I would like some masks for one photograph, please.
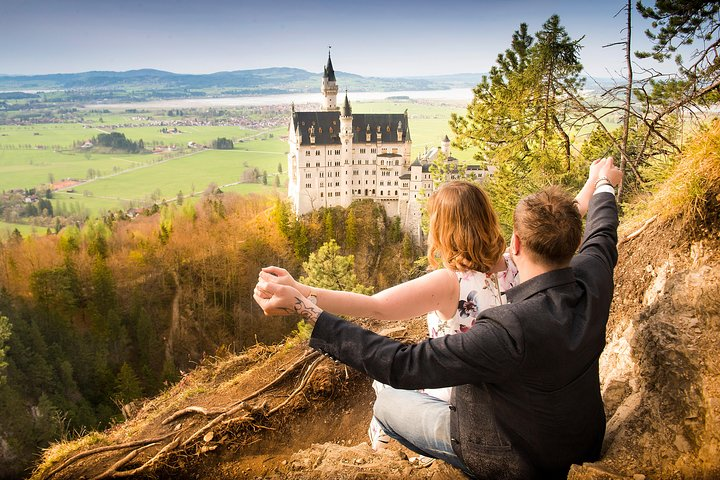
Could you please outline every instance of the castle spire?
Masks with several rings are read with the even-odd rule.
[[[347,94],[347,90],[346,88],[344,104],[342,111],[342,116],[348,117],[352,115],[352,111]]]
[[[331,46],[329,46],[328,57],[327,65],[325,66],[324,73],[323,77],[329,80],[330,81],[334,82],[336,81],[335,74],[331,59],[330,50]]]
[[[338,88],[334,71],[330,55],[330,51],[328,51],[328,61],[326,67],[325,65],[321,86],[321,91],[324,97],[323,111],[338,111],[337,98]]]

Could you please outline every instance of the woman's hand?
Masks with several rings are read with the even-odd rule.
[[[270,266],[262,269],[259,275],[259,280],[263,280],[269,283],[273,283],[288,286],[302,293],[306,291],[303,285],[296,281],[288,271],[283,268],[274,266]]]

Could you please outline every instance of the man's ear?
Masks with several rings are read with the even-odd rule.
[[[521,242],[519,238],[516,234],[515,231],[513,231],[510,242],[510,253],[513,255],[517,255],[520,253],[521,249]]]

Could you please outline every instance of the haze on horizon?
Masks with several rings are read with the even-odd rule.
[[[351,4],[321,0],[311,2],[276,0],[271,3],[225,0],[130,0],[123,2],[104,0],[1,0],[0,12],[0,74],[25,75],[82,72],[96,70],[122,71],[146,68],[193,74],[272,67],[292,67],[314,72],[321,71],[331,44],[335,70],[367,76],[396,77],[488,72],[500,52],[509,47],[512,33],[525,21],[534,34],[552,14],[557,14],[573,40],[583,37],[581,55],[586,74],[597,77],[619,76],[625,69],[622,46],[602,47],[623,40],[625,21],[622,1],[603,2],[584,0],[508,0],[501,2],[486,0],[458,0],[445,4],[423,0],[365,0]],[[644,32],[649,23],[633,12],[633,51],[649,47]]]

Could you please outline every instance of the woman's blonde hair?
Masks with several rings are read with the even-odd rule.
[[[447,268],[460,272],[468,270],[487,272],[495,266],[506,247],[497,216],[486,193],[478,185],[465,181],[452,181],[445,184],[430,196],[427,208],[429,217],[430,233],[428,241],[428,261],[432,267],[437,268],[438,264],[436,257],[438,253]]]

